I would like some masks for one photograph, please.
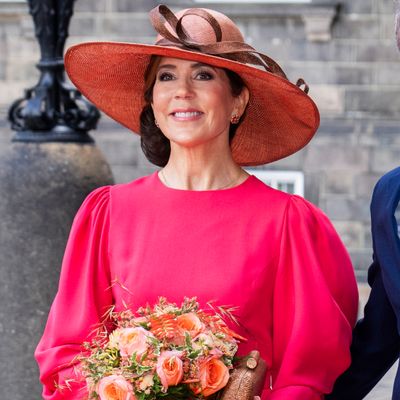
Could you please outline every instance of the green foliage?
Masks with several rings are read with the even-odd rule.
[[[98,400],[100,398],[98,394],[96,392],[92,392],[89,397],[89,400]]]
[[[137,376],[139,377],[152,370],[153,368],[154,367],[150,366],[143,365],[143,361],[146,359],[147,355],[145,352],[138,362],[136,359],[137,358],[136,353],[133,353],[130,359],[130,364],[127,368],[128,370],[132,372]]]
[[[120,353],[118,349],[112,348],[103,349],[99,347],[99,348],[91,350],[93,351],[90,358],[87,358],[83,363],[84,368],[86,368],[94,382],[98,382],[102,377],[109,375],[116,369],[120,367],[120,359],[121,361]]]
[[[181,384],[177,386],[170,386],[166,392],[165,392],[160,380],[160,378],[156,375],[154,375],[154,385],[150,388],[148,392],[136,391],[135,395],[138,400],[154,400],[158,399],[169,400],[187,400],[191,398],[194,398],[193,394],[187,385]]]
[[[180,313],[181,314],[190,313],[198,311],[199,307],[197,300],[194,296],[194,298],[186,298],[186,296],[181,306]]]
[[[162,392],[158,394],[157,398],[168,400],[186,400],[194,397],[193,394],[187,385],[181,385],[183,384],[176,386],[171,386],[169,387],[167,392],[165,393]]]

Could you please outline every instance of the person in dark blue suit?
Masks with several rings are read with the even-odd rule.
[[[395,217],[396,208],[398,207],[400,198],[400,168],[396,168],[385,175],[380,179],[375,187],[371,203],[371,224],[373,244],[373,262],[368,271],[368,282],[371,287],[371,292],[364,311],[364,318],[359,321],[354,330],[352,348],[352,363],[350,367],[336,382],[332,393],[325,398],[331,400],[356,400],[363,399],[398,359],[400,350],[400,240],[398,234],[398,224]],[[400,373],[398,369],[394,385],[392,399],[400,400]]]

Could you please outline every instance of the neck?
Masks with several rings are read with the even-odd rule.
[[[237,164],[233,160],[229,147],[224,151],[219,151],[214,147],[205,148],[205,145],[201,149],[197,147],[187,148],[181,146],[177,146],[171,143],[171,154],[167,164],[160,173],[160,177],[166,186],[173,188],[187,190],[214,190],[227,188],[236,186],[243,182],[249,175]]]

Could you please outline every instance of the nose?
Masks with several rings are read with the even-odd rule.
[[[175,98],[180,99],[186,99],[193,98],[194,94],[193,87],[191,82],[190,79],[185,79],[181,78],[183,79],[179,79],[175,82],[177,83],[175,94]]]

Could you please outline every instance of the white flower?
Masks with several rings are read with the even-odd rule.
[[[214,338],[210,335],[206,333],[202,333],[197,336],[193,342],[193,348],[196,350],[200,350],[205,348],[208,349],[215,347],[215,345]]]
[[[146,374],[148,375],[145,375],[139,385],[139,389],[142,391],[144,391],[147,393],[148,388],[152,387],[154,384],[154,376],[150,374]]]
[[[119,348],[120,339],[121,331],[120,329],[115,329],[109,336],[109,340],[108,347],[111,348]]]

